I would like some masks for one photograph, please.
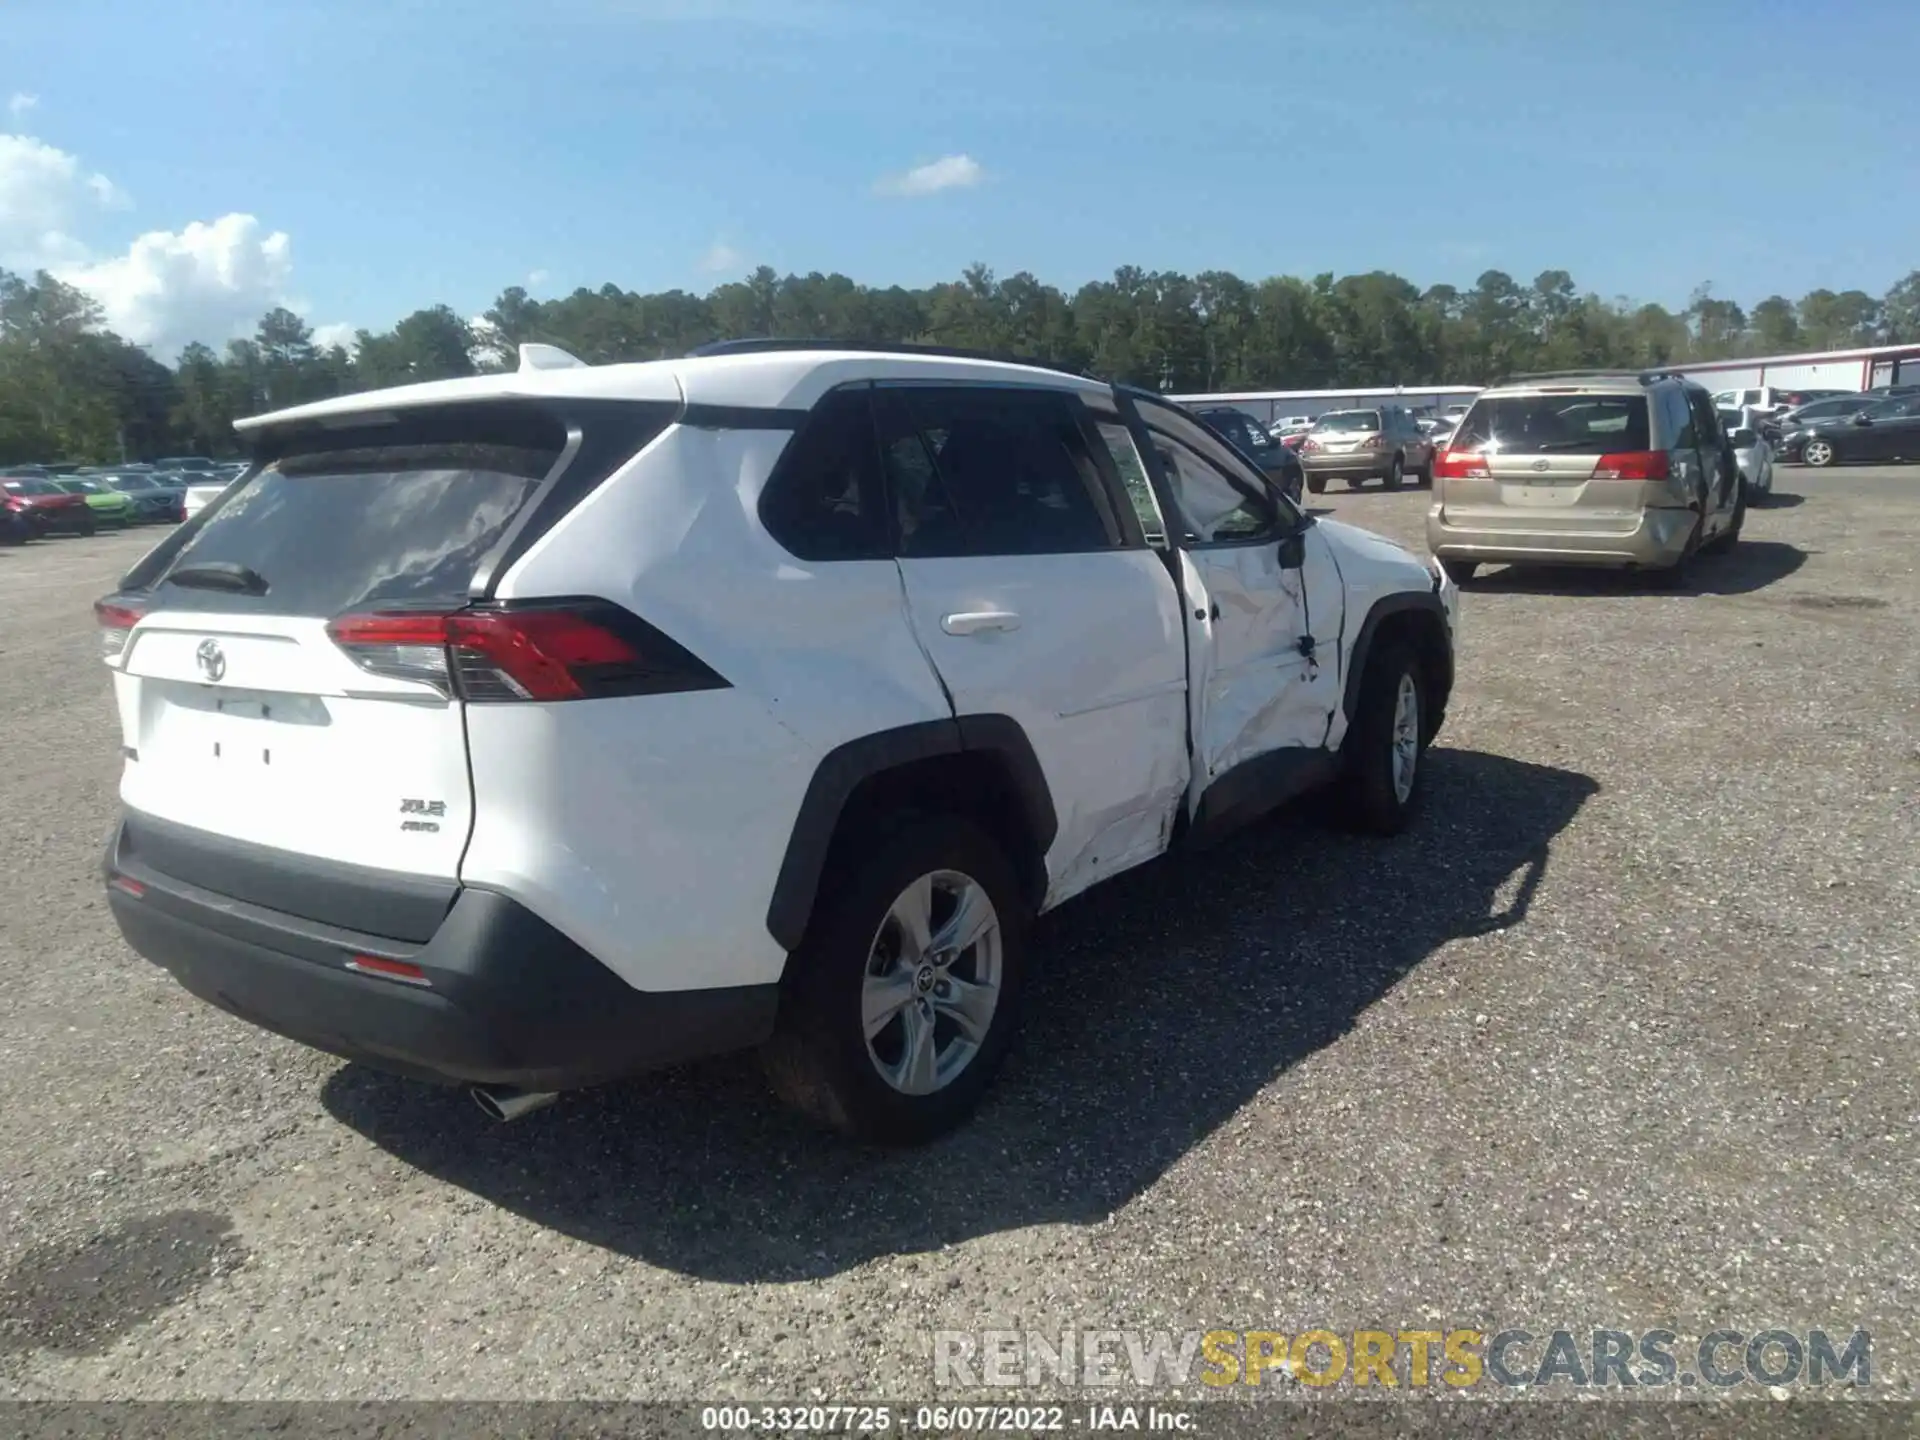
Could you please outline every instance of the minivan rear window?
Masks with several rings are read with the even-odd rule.
[[[1474,403],[1449,445],[1457,450],[1531,454],[1548,453],[1586,453],[1601,454],[1650,450],[1651,446],[1648,404],[1645,396],[1560,395],[1486,397]]]

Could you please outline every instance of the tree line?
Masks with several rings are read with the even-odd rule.
[[[1683,311],[1580,291],[1567,271],[1544,271],[1529,285],[1490,269],[1469,289],[1418,286],[1391,272],[1249,281],[1215,270],[1195,276],[1127,267],[1069,294],[1024,272],[1003,278],[976,264],[954,281],[918,289],[866,287],[841,274],[779,275],[766,267],[702,296],[680,290],[641,294],[610,285],[544,301],[511,287],[472,325],[445,304],[415,311],[384,332],[359,331],[352,346],[320,346],[302,318],[281,307],[264,315],[252,336],[215,348],[191,343],[171,367],[109,330],[97,302],[45,272],[26,278],[0,270],[0,465],[44,458],[104,463],[174,453],[235,454],[234,418],[338,394],[511,367],[521,342],[555,343],[593,364],[674,356],[719,339],[779,335],[869,343],[918,342],[1029,356],[1108,378],[1174,392],[1483,383],[1507,372],[1568,366],[1642,366],[1884,343],[1920,343],[1920,269],[1877,298],[1857,289],[1764,298],[1749,309],[1699,286]]]

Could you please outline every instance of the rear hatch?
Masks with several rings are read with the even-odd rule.
[[[423,876],[455,878],[471,825],[472,807],[462,702],[448,676],[449,650],[426,635],[434,617],[467,606],[478,569],[526,507],[568,444],[565,425],[528,408],[466,406],[455,430],[412,415],[405,425],[309,436],[287,448],[128,577],[128,587],[99,606],[127,750],[121,794],[130,810],[233,840],[330,860]],[[354,627],[354,618],[374,614],[422,617],[411,629]]]
[[[1633,532],[1646,503],[1666,488],[1669,467],[1667,453],[1651,449],[1649,406],[1645,393],[1599,394],[1570,389],[1483,398],[1475,403],[1436,462],[1436,483],[1444,523],[1489,528],[1576,530]]]
[[[1309,455],[1340,456],[1379,450],[1382,420],[1378,412],[1362,412],[1345,412],[1323,417],[1310,434],[1303,450]]]

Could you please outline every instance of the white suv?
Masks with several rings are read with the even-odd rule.
[[[665,362],[589,367],[546,347],[525,347],[519,372],[342,397],[242,422],[256,455],[249,473],[143,559],[97,607],[124,735],[123,814],[105,861],[110,906],[132,947],[232,1014],[325,1050],[407,1075],[471,1085],[485,1109],[510,1117],[564,1090],[707,1054],[759,1046],[783,1095],[826,1123],[885,1142],[923,1139],[961,1120],[988,1085],[1018,1019],[1030,917],[1181,842],[1213,838],[1315,784],[1338,781],[1353,821],[1384,833],[1405,825],[1452,686],[1456,591],[1444,574],[1366,532],[1306,516],[1209,429],[1163,398],[1043,368],[938,352],[753,341]]]

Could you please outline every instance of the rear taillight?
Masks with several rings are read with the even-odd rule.
[[[1668,453],[1664,451],[1619,452],[1605,455],[1598,460],[1590,478],[1597,480],[1612,480],[1636,482],[1651,481],[1664,481],[1670,478],[1670,465]]]
[[[445,613],[389,612],[341,616],[328,624],[328,634],[364,671],[387,678],[421,682],[470,702],[557,701],[725,688],[729,683],[676,642],[619,607],[603,601],[587,600]]]
[[[1382,437],[1378,435],[1374,435],[1362,440],[1357,448],[1364,449],[1379,449],[1382,443]]]
[[[1299,443],[1299,447],[1305,452],[1316,452],[1320,448],[1318,444],[1315,440],[1309,438]]]
[[[139,622],[144,612],[140,607],[127,601],[109,597],[95,602],[94,611],[100,634],[103,658],[111,663],[123,655],[130,632]]]
[[[1490,479],[1491,475],[1487,459],[1483,454],[1469,451],[1449,449],[1441,452],[1434,462],[1434,476],[1441,479]]]

